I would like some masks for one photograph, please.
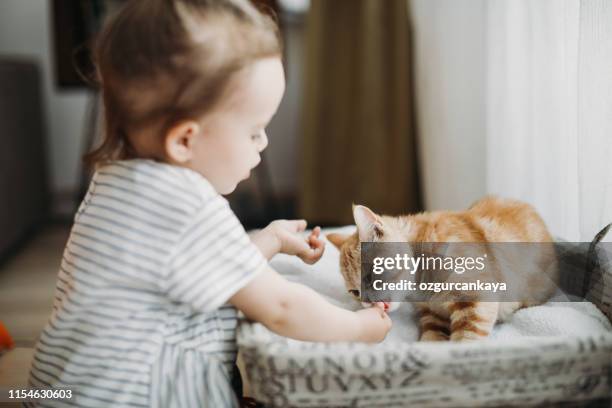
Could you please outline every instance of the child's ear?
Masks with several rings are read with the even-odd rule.
[[[330,233],[332,234],[327,234],[326,237],[333,245],[339,249],[341,248],[344,243],[349,237],[351,235],[336,233]]]
[[[382,237],[384,233],[383,224],[379,216],[368,208],[362,205],[353,205],[353,212],[354,218],[358,231],[359,238],[361,242],[369,242]]]
[[[166,155],[173,161],[180,163],[188,163],[193,157],[193,149],[196,138],[200,131],[200,125],[195,121],[183,121],[170,128],[166,135],[164,145]]]

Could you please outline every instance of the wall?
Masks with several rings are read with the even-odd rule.
[[[0,56],[13,55],[35,59],[40,62],[43,78],[44,111],[46,115],[49,181],[55,198],[55,212],[64,215],[69,215],[74,209],[70,201],[78,183],[85,119],[89,101],[87,91],[77,90],[64,91],[56,88],[54,74],[52,32],[50,0],[0,0]],[[271,123],[268,130],[271,143],[267,153],[272,181],[276,192],[284,196],[295,194],[297,186],[297,171],[298,141],[300,133],[300,117],[303,52],[303,33],[304,27],[301,21],[287,22],[286,44],[287,48],[287,90],[277,115]]]
[[[415,69],[418,104],[417,112],[420,138],[419,143],[425,203],[427,209],[463,208],[486,193],[486,109],[485,105],[486,75],[485,31],[486,0],[408,0],[414,35],[416,65]],[[297,172],[296,162],[301,156],[299,152],[302,125],[301,119],[304,43],[304,27],[299,24],[286,24],[288,57],[287,74],[287,92],[278,113],[268,128],[271,143],[268,152],[273,185],[282,195],[295,193],[300,176]]]
[[[55,85],[52,60],[53,56],[52,30],[50,15],[50,0],[0,0],[0,55],[4,56],[11,55],[32,58],[40,62],[42,74],[45,119],[47,126],[49,181],[56,200],[66,196],[75,190],[78,179],[84,121],[87,104],[87,92],[79,90],[75,91],[60,91]],[[63,208],[56,208],[60,212],[70,212],[71,206]]]
[[[486,89],[485,54],[485,0],[408,0],[414,32],[416,69],[417,115],[422,176],[426,209],[462,209],[486,193],[485,133],[486,127],[485,93]]]
[[[299,141],[302,136],[302,127],[303,79],[305,23],[303,18],[287,19],[283,22],[284,33],[286,88],[285,94],[276,115],[272,120],[267,130],[270,143],[265,154],[269,162],[272,183],[275,191],[278,195],[288,197],[296,194],[298,187],[299,150]]]
[[[467,0],[460,2],[449,0],[409,0],[415,29],[417,94],[419,99],[418,118],[421,137],[420,143],[426,208],[461,208],[485,192],[484,135],[484,24],[485,0]],[[0,5],[0,54],[12,54],[37,58],[41,63],[43,76],[46,120],[48,127],[48,156],[51,187],[57,197],[72,192],[77,184],[87,97],[86,91],[61,91],[56,88],[53,75],[51,30],[49,0],[1,0]],[[287,93],[276,117],[268,128],[271,142],[268,154],[274,187],[281,194],[292,194],[296,190],[298,178],[296,162],[299,158],[300,116],[303,44],[303,27],[290,26],[287,41],[288,58]]]

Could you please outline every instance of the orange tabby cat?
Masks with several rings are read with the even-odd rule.
[[[477,296],[470,301],[450,301],[446,293],[438,293],[427,302],[416,303],[420,316],[420,341],[454,341],[477,340],[488,336],[496,322],[508,319],[517,309],[545,302],[555,290],[557,271],[552,238],[542,219],[530,205],[519,201],[494,197],[485,197],[464,211],[437,211],[397,217],[380,216],[363,206],[353,206],[353,212],[357,230],[353,235],[330,234],[326,237],[341,251],[340,261],[341,271],[348,291],[356,298],[360,299],[360,242],[513,242],[523,242],[552,243],[541,246],[548,249],[538,253],[534,258],[511,259],[503,264],[499,261],[492,270],[516,276],[522,274],[518,279],[523,285],[517,293],[524,293],[525,297],[513,302],[480,301]]]

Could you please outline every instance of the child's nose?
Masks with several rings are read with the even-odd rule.
[[[268,144],[268,140],[267,135],[265,131],[262,131],[261,136],[258,141],[258,145],[257,146],[258,152],[262,152],[267,146]]]

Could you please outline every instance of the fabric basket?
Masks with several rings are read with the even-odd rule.
[[[260,324],[242,319],[238,328],[238,343],[252,396],[267,407],[466,407],[489,406],[584,406],[610,407],[612,399],[612,333],[574,337],[540,337],[498,342],[450,343],[413,342],[372,345],[356,343],[315,343],[290,340],[272,333]],[[599,248],[599,242],[607,232],[609,226],[598,234],[585,252],[584,246],[569,244],[565,245],[559,256],[565,258],[566,269],[561,271],[562,279],[574,281],[583,291],[583,297],[597,306],[612,321],[612,270],[605,252]]]

